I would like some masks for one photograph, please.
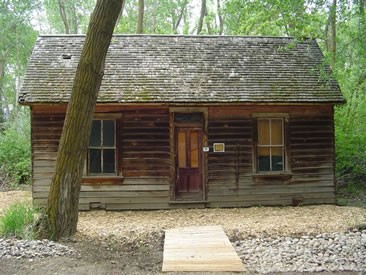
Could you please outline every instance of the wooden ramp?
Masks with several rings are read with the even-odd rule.
[[[216,272],[221,273],[234,273],[244,272],[245,268],[221,226],[196,226],[194,227],[187,227],[171,229],[165,232],[165,237],[162,272],[165,274],[170,274],[186,272],[196,272],[200,274]]]

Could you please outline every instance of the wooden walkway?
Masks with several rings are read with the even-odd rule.
[[[200,274],[209,273],[241,273],[245,271],[245,268],[221,226],[197,226],[193,227],[186,227],[167,230],[165,233],[165,238],[162,270],[163,274],[173,274],[191,272],[196,272]]]

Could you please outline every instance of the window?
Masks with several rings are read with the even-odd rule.
[[[104,120],[93,120],[92,125],[91,133],[89,142],[87,164],[87,175],[116,175],[116,120],[110,120],[106,119]]]
[[[285,164],[284,154],[285,150],[284,141],[284,127],[283,118],[258,118],[257,121],[257,163],[257,172],[279,172],[285,170]]]

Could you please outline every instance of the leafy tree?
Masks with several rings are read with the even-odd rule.
[[[0,40],[0,184],[15,185],[28,182],[30,177],[30,152],[29,117],[27,112],[16,104],[16,97],[18,89],[27,64],[27,60],[30,54],[36,37],[36,33],[31,26],[29,18],[36,7],[37,9],[38,1],[24,0],[20,1],[0,1],[0,24],[2,31],[2,36]]]
[[[138,8],[137,10],[138,5],[138,1],[136,0],[133,0],[129,1],[124,1],[124,7],[123,5],[122,15],[120,18],[116,27],[116,33],[123,33],[127,34],[136,33],[136,28],[138,13]]]
[[[85,160],[92,120],[96,102],[104,71],[104,64],[108,48],[111,41],[114,28],[121,11],[123,0],[98,0],[91,16],[89,25],[81,55],[75,76],[74,83],[65,119],[58,152],[57,157],[55,170],[48,198],[47,213],[47,222],[50,239],[57,239],[70,236],[76,232],[78,216],[78,204],[83,166]]]
[[[199,20],[197,30],[197,34],[200,34],[202,31],[203,26],[205,17],[208,16],[207,5],[206,0],[201,0],[201,8]],[[208,30],[209,32],[209,29]]]
[[[163,0],[159,1],[149,0],[144,0],[144,33],[159,34],[188,33],[190,12],[189,1],[187,0]],[[137,0],[126,2],[123,12],[123,15],[116,28],[116,32],[125,33],[136,33],[136,27],[138,20],[138,9],[139,5]]]
[[[30,54],[36,37],[36,33],[31,26],[29,19],[32,12],[37,5],[37,1],[25,0],[21,1],[0,1],[0,24],[2,31],[2,36],[0,40],[0,129],[3,123],[8,119],[12,112],[19,110],[16,105],[16,93],[20,86],[20,81],[21,77],[24,73],[27,64],[27,60]]]
[[[31,172],[31,160],[30,156],[31,152],[30,143],[30,135],[29,112],[16,112],[17,116],[9,119],[5,125],[4,129],[0,136],[0,185],[16,186],[22,183],[29,183]]]
[[[224,33],[229,34],[254,35],[285,36],[305,37],[318,38],[322,38],[322,28],[324,24],[324,17],[326,12],[324,9],[324,1],[301,0],[297,1],[287,0],[263,0],[259,1],[231,0],[227,0],[223,9],[223,14],[225,14],[225,22]]]
[[[44,0],[44,9],[46,13],[48,23],[50,27],[50,33],[61,33],[70,34],[85,33],[89,17],[92,10],[95,5],[95,0]]]
[[[347,180],[341,182],[355,182],[353,181],[365,182],[366,178],[366,118],[366,34],[366,25],[365,4],[363,0],[352,4],[348,2],[340,2],[340,6],[338,10],[337,38],[337,44],[333,69],[336,75],[344,95],[347,101],[345,105],[337,107],[335,115],[336,115],[337,163],[337,173],[340,178]]]

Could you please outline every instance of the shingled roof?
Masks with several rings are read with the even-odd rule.
[[[344,100],[337,83],[331,76],[329,67],[323,64],[323,56],[315,40],[299,41],[285,37],[202,36],[114,35],[107,56],[104,76],[98,99],[98,103],[281,103],[340,103]],[[39,36],[33,51],[18,99],[20,103],[26,104],[67,102],[72,88],[74,76],[85,36],[75,35],[64,35],[60,36]]]

